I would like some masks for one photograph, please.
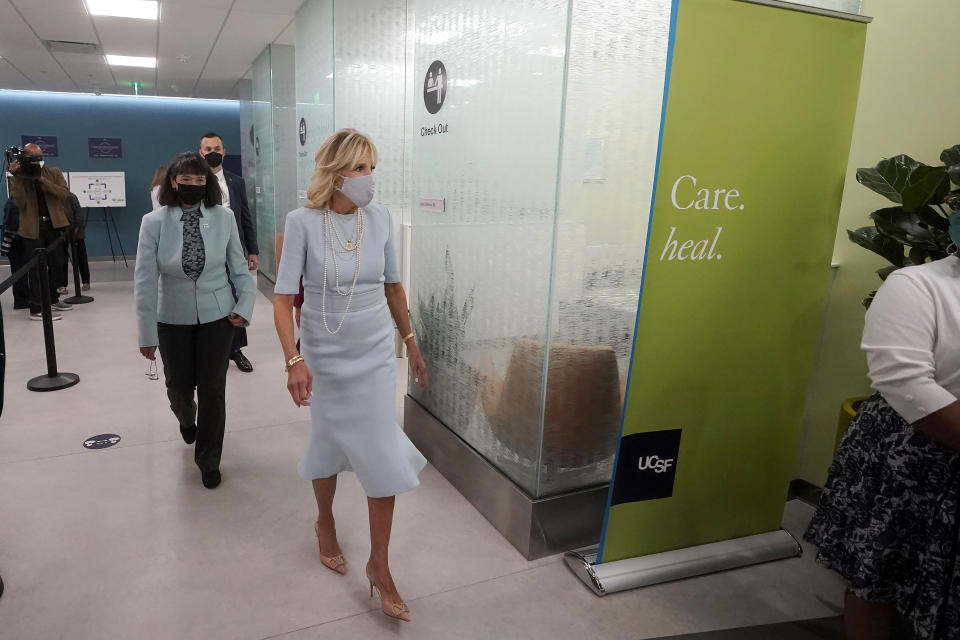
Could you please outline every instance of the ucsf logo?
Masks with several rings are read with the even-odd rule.
[[[652,470],[656,473],[661,474],[667,472],[673,465],[675,461],[674,459],[661,459],[658,455],[653,455],[640,458],[638,467],[640,471]]]

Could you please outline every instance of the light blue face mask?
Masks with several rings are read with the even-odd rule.
[[[343,181],[342,186],[336,189],[357,206],[362,208],[368,205],[372,202],[375,188],[373,173],[367,175],[352,177],[340,176]]]
[[[953,213],[949,219],[949,235],[953,243],[959,247],[960,247],[960,213]]]

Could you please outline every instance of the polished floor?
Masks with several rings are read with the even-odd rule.
[[[682,635],[683,636],[671,636],[672,640],[844,640],[843,618],[838,616],[823,619],[805,620],[774,624]]]
[[[94,303],[73,309],[55,326],[59,369],[81,375],[78,386],[51,394],[26,391],[27,379],[44,373],[42,327],[13,309],[9,292],[1,297],[8,354],[5,401],[0,424],[0,571],[7,588],[0,601],[0,639],[324,639],[328,638],[511,639],[656,638],[839,616],[843,585],[835,576],[815,565],[810,547],[801,558],[597,598],[570,573],[559,556],[528,563],[430,466],[422,473],[422,487],[399,498],[392,550],[393,572],[415,620],[407,625],[386,618],[369,598],[362,568],[369,543],[364,497],[355,477],[343,475],[335,507],[340,537],[349,563],[348,575],[341,578],[319,565],[312,530],[313,512],[311,488],[295,472],[309,429],[308,415],[289,401],[268,300],[259,297],[247,352],[257,370],[245,375],[232,366],[228,379],[228,425],[219,490],[206,491],[166,405],[162,381],[150,381],[137,351],[130,272],[109,262],[94,265]],[[810,507],[795,500],[786,507],[784,525],[798,535],[811,515]],[[81,445],[88,437],[108,432],[123,438],[112,449],[88,450]]]

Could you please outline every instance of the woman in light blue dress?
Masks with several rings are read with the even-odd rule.
[[[328,138],[318,149],[306,207],[287,214],[281,259],[275,288],[274,317],[287,365],[289,391],[297,406],[310,405],[312,428],[308,447],[297,468],[301,476],[312,481],[318,509],[315,527],[322,564],[343,575],[347,566],[337,540],[332,508],[338,473],[354,471],[368,496],[372,552],[365,569],[372,589],[378,589],[385,614],[409,622],[409,610],[400,597],[388,567],[388,548],[396,495],[415,488],[426,461],[395,421],[396,369],[394,347],[394,325],[398,328],[408,349],[410,366],[416,382],[425,386],[427,371],[410,326],[406,295],[400,281],[393,224],[388,209],[372,204],[377,149],[369,138],[351,129],[342,129]],[[297,351],[292,312],[302,275],[305,299],[301,311],[301,352]]]

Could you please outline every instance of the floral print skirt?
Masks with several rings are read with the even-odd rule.
[[[877,393],[863,402],[835,456],[818,508],[804,537],[818,547],[818,561],[843,576],[856,596],[873,602],[894,604],[908,621],[919,639],[960,640],[960,567],[958,563],[960,513],[960,456],[916,431]]]

